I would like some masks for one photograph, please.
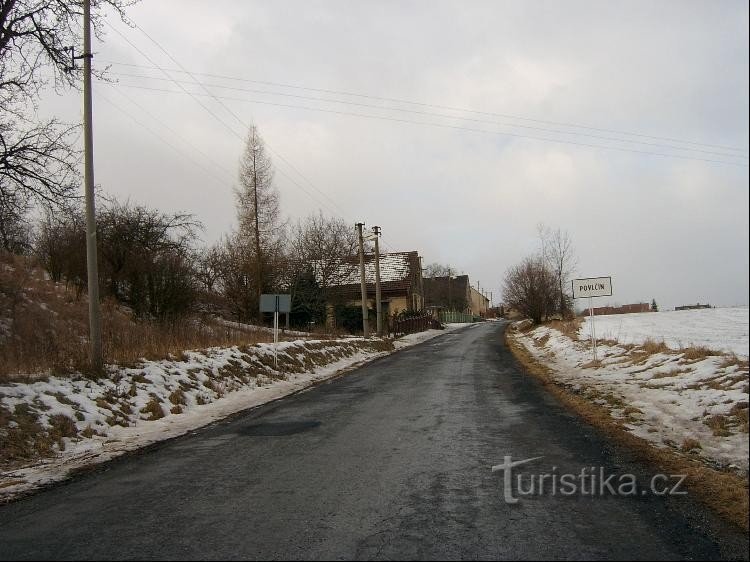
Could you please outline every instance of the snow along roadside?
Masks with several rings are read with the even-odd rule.
[[[555,379],[569,389],[608,409],[612,417],[620,421],[626,430],[660,448],[668,448],[698,457],[714,468],[728,469],[747,475],[749,453],[747,427],[748,399],[748,376],[747,361],[732,355],[689,356],[690,350],[671,350],[665,347],[651,351],[637,345],[612,342],[598,342],[599,364],[593,364],[589,344],[585,341],[578,341],[551,327],[541,326],[528,331],[511,334],[534,358],[550,368]]]
[[[134,367],[112,369],[110,376],[100,380],[91,380],[81,377],[53,377],[30,383],[12,383],[0,385],[0,418],[10,415],[12,421],[0,424],[0,437],[10,445],[12,436],[28,440],[35,430],[47,441],[54,435],[47,457],[25,466],[0,473],[0,502],[7,501],[66,478],[73,472],[87,466],[105,462],[123,454],[160,441],[177,437],[243,410],[257,407],[300,391],[400,349],[407,348],[463,326],[452,325],[443,330],[431,330],[409,335],[395,341],[393,346],[382,340],[347,339],[327,341],[292,341],[279,344],[279,370],[273,368],[273,350],[271,344],[226,348],[214,348],[199,352],[187,352],[181,361],[146,361]]]

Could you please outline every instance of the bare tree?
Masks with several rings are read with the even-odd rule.
[[[81,43],[82,2],[78,1],[48,0],[0,0],[0,212],[7,220],[22,221],[34,205],[41,205],[49,209],[64,204],[74,198],[79,180],[77,169],[80,153],[74,146],[77,125],[62,124],[56,118],[38,123],[35,112],[41,91],[51,83],[57,88],[77,86],[81,70],[74,68],[70,47]],[[92,0],[92,22],[96,35],[102,37],[102,12],[104,6],[112,7],[124,20],[124,9],[135,2],[129,0]]]
[[[32,235],[31,227],[23,221],[14,213],[13,209],[8,209],[2,205],[2,198],[0,198],[0,249],[16,254],[27,254],[32,247],[31,239]]]
[[[456,274],[457,270],[456,268],[452,267],[448,264],[442,264],[434,262],[425,266],[424,276],[429,278],[438,277],[445,277]]]
[[[78,197],[76,192],[79,182],[79,174],[77,168],[80,158],[79,152],[72,147],[73,133],[77,127],[62,126],[55,120],[49,121],[41,125],[31,125],[24,129],[20,129],[7,121],[3,121],[0,114],[0,212],[11,221],[20,222],[34,204],[39,204],[48,210],[65,204]]]
[[[354,255],[357,250],[357,238],[354,229],[342,219],[325,217],[321,212],[316,215],[311,215],[298,222],[293,233],[291,243],[292,260],[297,270],[309,268],[313,271],[321,289],[325,292],[327,288],[341,283],[342,270],[341,265],[342,259]]]
[[[254,275],[254,292],[258,302],[262,293],[274,285],[271,269],[281,258],[284,226],[280,218],[279,193],[273,183],[274,172],[272,162],[256,126],[252,125],[250,129],[240,163],[239,180],[239,187],[236,191],[238,206],[239,234],[243,246],[249,249]]]
[[[163,213],[140,205],[122,204],[115,201],[102,208],[97,225],[98,252],[101,257],[100,282],[103,293],[130,307],[137,316],[170,319],[190,311],[196,296],[197,283],[193,266],[193,247],[200,224],[192,215]],[[37,255],[53,280],[64,280],[75,287],[80,294],[86,287],[87,279],[86,271],[85,222],[81,209],[66,215],[52,217],[48,215],[41,225],[37,243]]]
[[[554,311],[557,297],[557,281],[555,273],[550,269],[545,259],[540,255],[526,257],[521,263],[510,268],[506,274],[503,287],[503,298],[506,304],[531,319],[534,323],[539,324]]]
[[[567,289],[572,274],[578,265],[572,240],[568,232],[558,228],[552,229],[540,223],[538,230],[541,246],[541,252],[544,260],[555,275],[557,288],[556,301],[556,309],[564,319],[572,314],[572,298]]]
[[[217,247],[218,254],[216,263],[217,269],[217,288],[226,302],[230,313],[236,320],[241,322],[258,318],[258,303],[255,288],[253,264],[247,256],[253,251],[246,238],[235,233],[226,237]]]
[[[344,283],[351,273],[351,268],[343,265],[346,258],[355,254],[357,250],[357,236],[352,226],[340,218],[327,217],[321,211],[298,221],[291,231],[288,246],[288,261],[287,284],[292,295],[292,321],[300,325],[310,321],[323,322],[326,317],[325,303],[331,303],[334,295],[329,288]]]
[[[197,253],[195,258],[196,264],[196,277],[203,290],[213,294],[217,289],[221,274],[222,244],[217,244],[202,249]]]

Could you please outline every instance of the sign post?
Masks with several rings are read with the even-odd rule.
[[[277,353],[279,322],[279,313],[284,313],[288,316],[291,311],[291,295],[287,294],[262,294],[260,301],[260,313],[274,313],[273,327],[274,357],[274,366],[278,367]]]
[[[591,327],[591,333],[593,357],[595,363],[597,360],[597,350],[595,324],[593,309],[593,297],[612,296],[612,286],[611,277],[599,277],[593,278],[574,279],[572,282],[573,298],[589,298],[589,308]]]

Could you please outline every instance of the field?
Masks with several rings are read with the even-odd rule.
[[[708,466],[748,474],[748,307],[603,316],[595,317],[599,360],[593,361],[589,337],[590,322],[554,322],[517,334],[517,339],[536,360],[548,366],[556,383],[608,410],[613,418],[626,430],[660,448],[668,448],[703,460]]]
[[[623,344],[641,344],[648,340],[665,343],[670,349],[701,346],[716,350],[730,352],[747,359],[749,342],[749,307],[744,307],[695,310],[597,316],[595,320],[595,326],[597,339],[613,340]],[[590,319],[587,318],[580,332],[581,339],[590,338]]]

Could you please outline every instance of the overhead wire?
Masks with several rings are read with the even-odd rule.
[[[748,148],[737,147],[699,142],[671,137],[619,130],[561,121],[547,120],[503,113],[429,103],[376,95],[322,88],[317,88],[285,83],[252,79],[227,75],[191,71],[196,75],[229,80],[323,93],[327,93],[417,106],[437,109],[512,119],[543,124],[567,127],[658,140],[742,152],[747,152]],[[136,68],[151,69],[155,68],[144,65],[115,61],[105,61],[110,64]],[[174,72],[186,72],[181,70],[174,70]]]
[[[212,95],[211,97],[222,99],[284,108],[297,109],[370,119],[441,128],[501,136],[506,136],[583,147],[632,153],[667,158],[671,158],[747,167],[747,163],[724,160],[720,160],[680,154],[674,154],[623,147],[582,142],[503,131],[495,131],[449,124],[413,120],[394,117],[372,115],[363,113],[289,104],[285,104],[263,100]],[[167,93],[181,93],[173,90],[128,84],[111,84],[132,88]],[[205,94],[192,93],[189,95],[205,96]]]
[[[712,155],[748,159],[745,155],[681,146],[607,136],[535,126],[473,118],[419,110],[388,107],[344,100],[307,96],[296,94],[230,86],[219,84],[207,84],[213,88],[251,93],[300,99],[311,101],[346,105],[432,117],[436,117],[504,127],[512,127],[561,135],[576,136],[614,142],[627,143],[658,148],[695,152]],[[138,79],[162,81],[168,81],[165,78],[118,72],[114,72],[113,75]],[[179,80],[183,84],[193,84],[194,82]]]
[[[221,184],[226,183],[218,179],[215,174],[197,162],[190,155],[155,131],[150,127],[131,113],[101,93],[100,88],[96,87],[97,98],[103,101],[114,108],[121,113],[146,130],[163,143],[169,147],[175,152],[187,160],[200,169],[212,179],[217,181]]]
[[[198,99],[199,94],[191,92],[178,82],[173,80],[169,73],[158,64],[115,27],[107,21],[110,28],[116,33],[143,57],[151,63],[155,67],[160,69],[166,77],[175,82],[180,88],[183,93],[188,95],[192,98],[208,113],[236,137],[243,142],[245,138],[235,130],[213,111]],[[314,201],[318,204],[328,207],[300,184],[292,177],[281,169],[276,170],[289,180],[292,184],[305,193]],[[131,24],[140,29],[132,20]],[[103,83],[111,85],[108,81]],[[329,212],[332,209],[328,208]]]

